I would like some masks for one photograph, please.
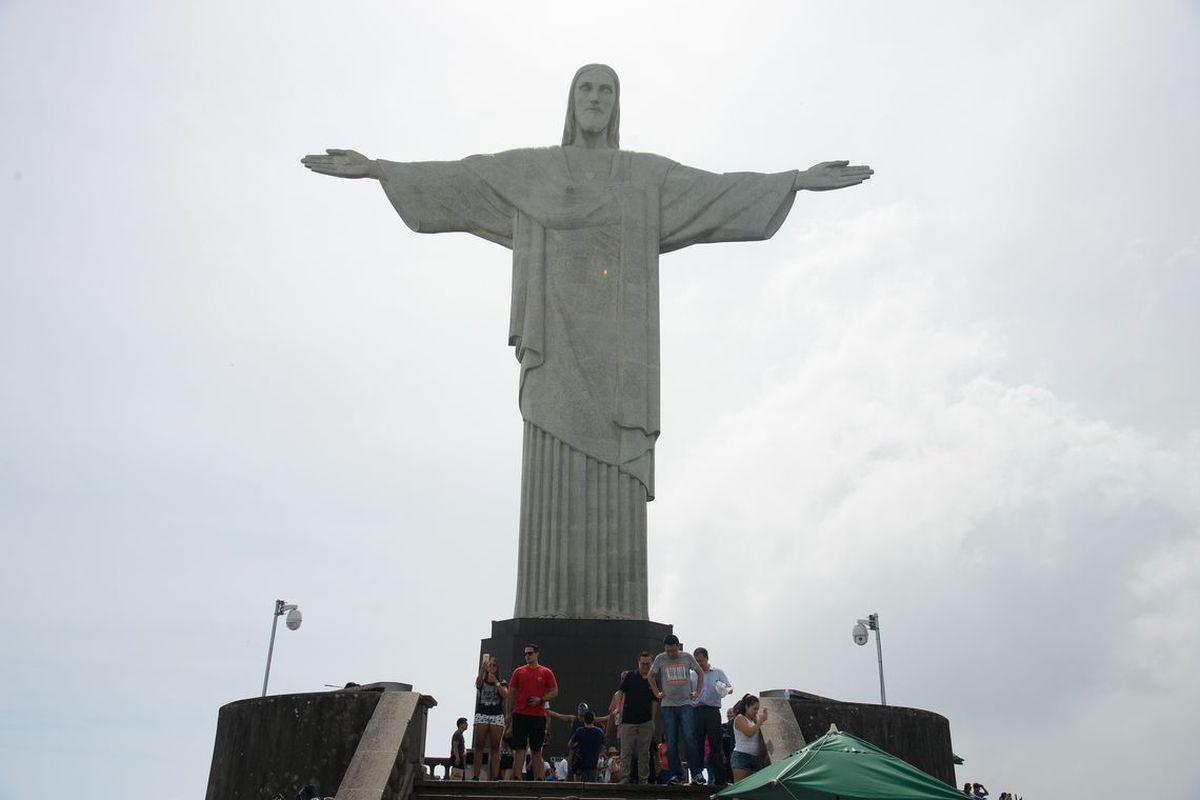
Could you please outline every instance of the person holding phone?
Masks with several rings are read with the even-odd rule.
[[[761,727],[768,717],[767,710],[760,707],[759,699],[755,695],[747,694],[733,707],[737,714],[734,718],[734,747],[731,757],[731,765],[735,783],[760,769],[763,746],[761,735]]]
[[[489,779],[499,781],[500,747],[505,727],[504,703],[508,693],[508,683],[499,677],[499,662],[495,657],[485,653],[482,658],[475,684],[476,690],[473,743],[473,780],[479,781],[482,770],[483,751],[486,747],[489,751]]]

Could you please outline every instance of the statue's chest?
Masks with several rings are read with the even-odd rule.
[[[622,273],[622,245],[620,224],[611,223],[572,229],[547,229],[546,234],[546,268],[548,289],[560,306],[569,306],[572,312],[588,316],[608,316],[615,309],[619,284]]]

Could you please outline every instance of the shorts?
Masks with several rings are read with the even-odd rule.
[[[503,713],[497,714],[484,714],[476,712],[474,716],[474,724],[479,725],[479,724],[499,726],[503,728],[505,725],[505,716]]]
[[[546,722],[545,717],[514,713],[512,717],[512,747],[515,752],[524,752],[527,747],[536,753],[541,751],[544,745]]]
[[[759,756],[736,750],[732,752],[730,764],[731,768],[736,770],[752,772],[760,769],[760,761]]]

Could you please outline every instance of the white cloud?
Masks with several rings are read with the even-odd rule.
[[[828,695],[869,699],[872,682],[847,679],[847,662],[870,660],[849,646],[847,632],[855,617],[881,610],[892,659],[892,702],[927,707],[950,715],[959,751],[970,753],[970,774],[1002,776],[1032,793],[1065,792],[1089,781],[1086,771],[1043,763],[1047,736],[995,735],[1036,724],[1057,733],[1089,702],[1141,720],[1128,729],[1153,733],[1165,694],[1195,707],[1189,677],[1196,654],[1179,646],[1194,628],[1196,547],[1200,524],[1200,454],[1194,438],[1168,444],[1091,418],[1037,385],[1008,385],[991,376],[1007,357],[993,337],[942,315],[937,287],[880,257],[882,243],[920,236],[918,216],[887,209],[801,231],[794,240],[798,253],[773,266],[751,304],[735,312],[766,337],[799,344],[803,354],[773,367],[765,390],[736,399],[691,395],[686,400],[718,417],[689,416],[689,430],[664,446],[652,559],[677,567],[656,584],[652,606],[677,623],[682,634],[726,643],[720,659],[734,673],[768,674],[777,682]],[[1117,758],[1128,742],[1116,736],[1099,749]],[[689,308],[725,297],[715,288],[689,300]],[[855,284],[860,299],[847,300],[836,282]],[[717,364],[738,348],[717,343]],[[719,594],[696,576],[720,580]],[[940,700],[953,693],[953,710]]]

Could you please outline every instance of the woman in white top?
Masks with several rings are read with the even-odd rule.
[[[761,768],[760,759],[763,747],[760,733],[762,724],[767,720],[767,710],[760,708],[759,698],[747,693],[734,707],[736,714],[733,724],[734,746],[731,758],[731,765],[734,781],[739,781]]]

